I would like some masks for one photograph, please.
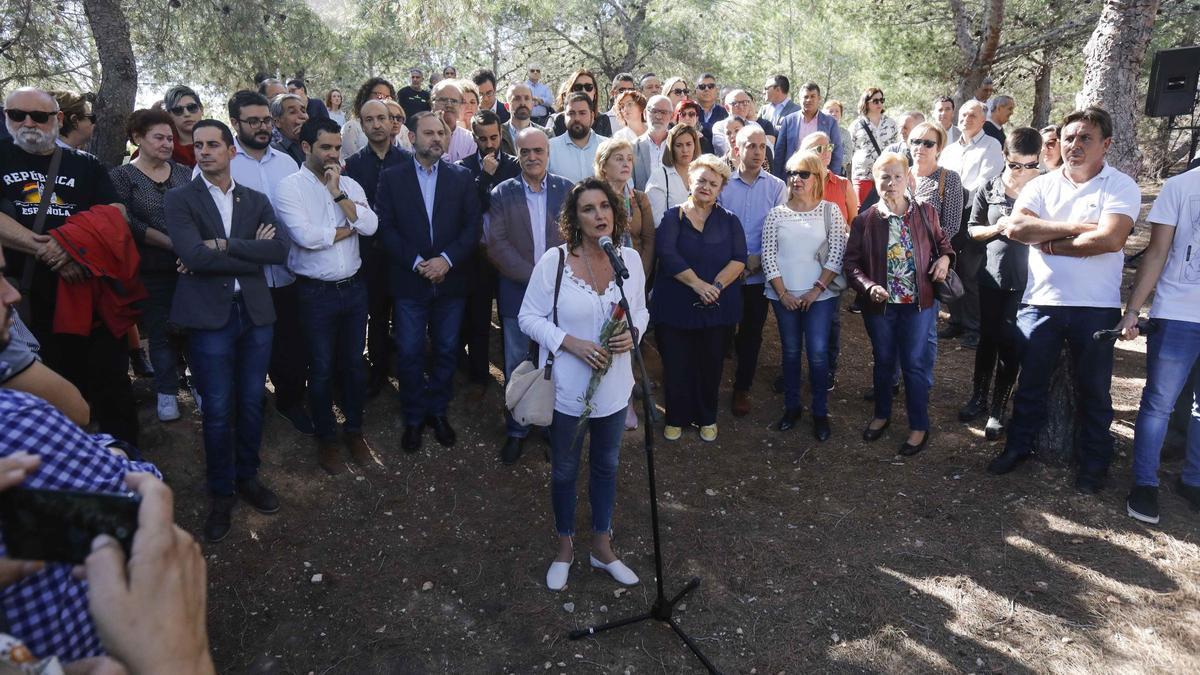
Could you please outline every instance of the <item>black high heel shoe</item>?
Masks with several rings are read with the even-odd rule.
[[[872,442],[879,439],[890,425],[890,417],[885,422],[882,427],[875,429],[871,428],[870,423],[868,425],[866,429],[865,428],[862,435],[863,441]]]
[[[918,444],[914,445],[910,444],[907,440],[900,446],[899,453],[902,456],[913,456],[925,449],[931,435],[930,431],[926,430],[922,439]]]

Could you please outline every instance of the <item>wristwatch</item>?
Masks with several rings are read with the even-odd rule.
[[[348,195],[344,192],[342,192],[333,199],[334,203],[338,203],[344,200],[348,199]]]
[[[717,281],[712,285],[720,291],[723,291],[725,287],[724,286],[720,281]]]

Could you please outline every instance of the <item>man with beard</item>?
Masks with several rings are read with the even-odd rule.
[[[406,423],[401,445],[407,453],[420,450],[425,425],[433,426],[437,442],[448,448],[456,443],[456,435],[446,415],[451,397],[459,334],[463,318],[472,256],[476,255],[481,233],[481,211],[470,171],[443,160],[450,129],[434,112],[421,112],[407,120],[415,158],[387,169],[381,174],[376,206],[379,217],[379,236],[387,252],[391,269],[391,288],[395,297],[400,388]],[[426,335],[430,341],[432,361],[426,369]]]
[[[639,138],[635,148],[634,180],[635,188],[640,191],[644,190],[651,171],[662,166],[662,158],[673,110],[670,99],[663,95],[656,95],[649,98],[644,113],[647,124],[647,131]]]
[[[313,424],[304,406],[307,368],[307,353],[300,338],[300,324],[294,276],[285,264],[264,266],[276,314],[276,322],[270,361],[270,378],[275,391],[275,408],[300,434],[313,435]],[[272,205],[276,206],[276,192],[281,181],[296,172],[299,166],[292,156],[270,143],[271,128],[275,121],[264,96],[244,90],[236,93],[229,102],[228,113],[236,131],[236,154],[230,163],[230,173],[235,183],[264,194]],[[294,95],[284,94],[290,106],[299,106]]]
[[[564,177],[574,183],[594,175],[594,158],[599,145],[608,138],[595,133],[591,129],[595,114],[593,100],[586,93],[578,92],[573,94],[567,99],[565,112],[567,133],[553,138],[549,141],[550,149],[549,172]]]
[[[29,87],[14,91],[5,102],[6,127],[13,138],[0,141],[0,197],[12,208],[0,213],[0,240],[8,260],[10,277],[30,282],[25,290],[30,298],[28,325],[40,343],[43,361],[81,390],[93,407],[93,417],[103,431],[132,444],[137,444],[139,425],[128,370],[128,350],[123,336],[113,335],[103,322],[96,322],[89,335],[70,335],[53,331],[59,283],[80,283],[90,276],[46,232],[62,226],[69,217],[104,203],[126,213],[103,165],[95,157],[61,147],[61,160],[51,196],[47,186],[62,117],[55,100],[47,92]],[[33,231],[43,209],[44,226],[37,235]]]
[[[502,151],[512,156],[516,156],[515,142],[519,133],[527,128],[535,128],[546,132],[544,128],[532,122],[533,96],[529,86],[523,83],[517,83],[510,86],[507,93],[507,97],[512,117],[502,125]]]
[[[497,89],[495,73],[489,69],[478,69],[471,74],[471,80],[479,91],[479,110],[490,110],[496,114],[502,124],[510,120],[510,113],[505,104],[497,99]]]
[[[394,348],[390,335],[393,302],[389,291],[388,264],[378,237],[360,235],[360,254],[367,287],[368,309],[367,348],[371,366],[367,387],[367,396],[372,398],[382,391],[391,372],[390,355]],[[365,102],[356,113],[368,142],[367,146],[347,159],[344,175],[353,179],[361,186],[371,207],[375,206],[379,177],[384,170],[399,163],[412,160],[412,154],[394,145],[393,127],[389,108],[383,101],[371,99]]]
[[[345,418],[343,440],[355,465],[366,466],[373,457],[363,433],[363,411],[367,378],[362,356],[365,346],[368,306],[367,284],[360,273],[359,235],[372,236],[379,223],[361,186],[351,178],[341,175],[340,157],[341,143],[340,128],[333,120],[317,118],[307,121],[300,132],[306,161],[300,170],[279,183],[277,205],[279,219],[287,227],[292,244],[288,257],[289,267],[297,276],[300,316],[309,356],[309,397],[316,433],[319,465],[330,475],[340,473],[343,467],[337,440],[336,422],[332,408],[335,376],[342,381],[339,405]]]
[[[280,94],[271,99],[270,109],[279,137],[274,144],[276,148],[286,153],[299,165],[305,161],[305,156],[300,147],[299,131],[304,122],[308,120],[308,115],[305,102],[301,97],[295,94]]]

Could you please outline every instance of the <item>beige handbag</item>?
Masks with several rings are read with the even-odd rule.
[[[532,340],[531,356],[517,366],[506,384],[505,393],[506,406],[515,421],[524,426],[549,426],[553,419],[555,396],[555,387],[552,375],[554,356],[553,351],[548,354],[546,365],[541,368],[537,368],[539,344]],[[562,248],[558,248],[559,260],[555,284],[552,315],[554,324],[558,326],[557,306],[565,264],[565,255]]]

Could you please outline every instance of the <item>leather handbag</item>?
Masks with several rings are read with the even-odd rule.
[[[946,279],[940,282],[936,281],[932,282],[934,293],[938,300],[945,304],[953,303],[962,298],[965,293],[962,281],[955,271],[951,266],[948,270]],[[931,226],[925,217],[923,204],[916,204],[916,210],[921,221],[928,234],[930,242],[930,267],[940,256],[935,255],[936,238]]]
[[[833,230],[832,209],[837,208],[832,202],[824,201],[821,203],[824,213],[823,215],[826,234],[826,238],[819,248],[816,255],[816,259],[823,269],[828,259],[829,251],[829,233]],[[827,287],[830,292],[834,294],[840,294],[845,291],[848,287],[847,279],[843,273],[839,272],[831,281]]]
[[[530,356],[516,367],[507,382],[505,389],[505,405],[515,421],[524,426],[549,426],[553,418],[556,391],[552,375],[554,360],[553,351],[548,354],[546,364],[542,368],[537,367],[539,347],[534,341]],[[565,265],[565,255],[563,249],[558,247],[559,259],[555,284],[552,314],[554,325],[558,325],[557,307]]]

